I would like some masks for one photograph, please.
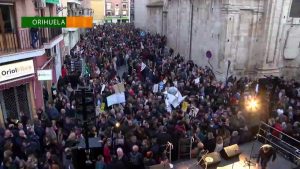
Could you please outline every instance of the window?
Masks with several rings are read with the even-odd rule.
[[[119,7],[119,4],[115,4],[116,7]]]
[[[1,19],[0,17],[0,25],[4,24],[4,31],[5,33],[12,32],[14,29],[14,17],[13,6],[11,5],[0,5],[0,10],[2,17]]]
[[[290,17],[294,17],[299,18],[300,16],[300,1],[298,0],[293,0],[290,11]]]
[[[111,4],[112,3],[107,3],[107,10],[111,10],[112,9]]]
[[[112,15],[111,11],[107,11],[107,14],[105,15],[110,16]]]
[[[118,16],[119,14],[119,10],[115,10],[115,15]]]
[[[14,119],[18,119],[19,117],[19,113],[21,112],[25,113],[29,118],[31,113],[29,98],[27,91],[29,86],[27,85],[21,85],[19,86],[10,88],[1,92],[0,96],[4,102],[1,103],[3,108],[4,108],[5,114],[6,116],[11,118]]]
[[[127,4],[123,4],[122,8],[123,6],[123,9],[127,9]]]
[[[123,15],[127,15],[127,11],[123,11],[122,14]]]

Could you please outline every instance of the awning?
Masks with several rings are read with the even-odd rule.
[[[13,5],[13,3],[5,2],[0,2],[0,5]]]
[[[27,76],[11,80],[0,83],[0,90],[4,90],[9,89],[9,88],[18,86],[23,85],[29,83],[34,80],[35,75],[33,74],[28,76]]]

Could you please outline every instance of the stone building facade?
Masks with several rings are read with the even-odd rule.
[[[265,75],[284,76],[288,78],[300,78],[300,17],[290,17],[290,12],[292,0],[187,0],[140,0],[135,2],[135,26],[154,33],[159,33],[167,36],[169,47],[173,48],[187,59],[191,59],[201,66],[208,66],[212,67],[216,75],[221,80],[225,80],[228,60],[232,63],[229,71],[231,75],[241,76],[258,77]],[[213,57],[209,60],[206,56],[207,51],[211,51]]]

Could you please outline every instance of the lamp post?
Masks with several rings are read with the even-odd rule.
[[[115,143],[114,141],[113,138],[114,140],[113,135],[113,131],[115,128],[119,128],[120,127],[120,123],[118,122],[117,121],[113,127],[112,125],[111,132],[111,143],[113,152],[116,152],[114,151],[115,145],[114,147]]]

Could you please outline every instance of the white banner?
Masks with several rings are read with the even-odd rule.
[[[125,97],[125,93],[123,91],[122,93],[118,93],[111,95],[106,98],[107,100],[107,105],[108,107],[112,105],[117,104],[125,103],[126,101]]]
[[[146,63],[145,65],[142,61],[141,70],[142,72],[146,67]]]
[[[32,74],[34,74],[34,67],[33,60],[28,60],[26,61],[25,61],[14,63],[3,65],[0,66],[0,82],[1,82],[13,79],[24,76]]]

